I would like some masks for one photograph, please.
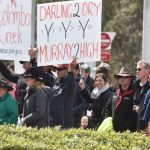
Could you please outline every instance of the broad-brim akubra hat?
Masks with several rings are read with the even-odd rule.
[[[115,78],[124,77],[133,77],[132,71],[128,68],[124,67],[122,68],[121,69],[119,73],[114,75]]]
[[[31,69],[26,69],[28,70],[24,73],[23,77],[28,78],[34,78],[38,80],[43,81],[43,76],[42,78],[41,73],[38,69],[34,68],[29,68]]]
[[[12,91],[13,89],[13,87],[9,82],[2,78],[0,78],[0,87],[5,88],[9,89],[8,90],[8,91]]]

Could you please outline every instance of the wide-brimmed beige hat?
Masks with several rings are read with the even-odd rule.
[[[124,77],[133,77],[132,71],[128,68],[124,67],[122,68],[121,69],[119,73],[114,75],[115,78]]]

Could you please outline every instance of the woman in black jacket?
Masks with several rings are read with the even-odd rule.
[[[110,89],[107,77],[102,73],[100,73],[96,75],[95,80],[95,87],[91,93],[90,92],[86,87],[84,82],[82,80],[80,83],[81,92],[83,96],[86,100],[90,106],[90,107],[92,111],[92,118],[97,128],[100,125],[104,119],[106,105],[108,101],[108,100],[112,95],[112,93]]]
[[[41,78],[39,73],[37,69],[33,68],[28,70],[27,71],[24,75],[25,81],[27,85],[27,93],[24,99],[25,100],[23,112],[23,117],[21,120],[21,124],[24,125],[32,127],[42,128],[43,127],[47,127],[48,125],[48,115],[49,111],[47,107],[48,107],[47,101],[48,97],[48,95],[46,91],[45,90],[44,91],[45,87],[42,82],[42,78]]]

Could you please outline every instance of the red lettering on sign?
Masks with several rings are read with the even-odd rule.
[[[72,13],[71,10],[72,4],[63,4],[59,5],[55,4],[51,4],[53,5],[43,6],[44,5],[40,6],[39,11],[40,11],[39,14],[39,20],[42,21],[46,19],[53,19],[66,18],[70,18],[72,17]]]
[[[57,43],[59,44],[55,44],[48,46],[50,47],[46,46],[48,45],[40,46],[40,62],[47,63],[59,61],[70,60],[76,52],[77,48],[74,47],[77,43],[68,43],[62,44],[64,43]],[[98,59],[100,55],[101,48],[100,47],[100,43],[98,42],[95,43],[91,42],[84,42],[82,43],[78,43],[79,45],[79,51],[77,57],[80,59],[92,59],[96,58]]]
[[[101,11],[100,9],[101,7],[100,8],[101,4],[99,1],[99,3],[95,2],[83,2],[82,5],[82,16],[96,16],[100,15]]]
[[[22,4],[20,10],[14,11],[12,11],[9,4],[8,4],[6,9],[1,13],[0,20],[0,26],[6,26],[6,24],[11,25],[25,26],[29,26],[31,23],[31,14],[29,13],[24,12]]]
[[[0,40],[0,44],[22,44],[22,32],[20,32],[20,28],[19,26],[16,32],[15,31],[9,32],[4,33],[6,34],[1,35]]]

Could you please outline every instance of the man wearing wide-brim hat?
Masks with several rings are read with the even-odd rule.
[[[133,77],[132,71],[128,68],[124,67],[123,69],[122,67],[119,73],[114,75],[114,77],[118,79],[122,77],[127,78],[125,77],[129,78],[127,77]]]
[[[1,78],[0,81],[0,125],[7,124],[17,124],[18,116],[18,105],[16,101],[8,92],[13,90],[13,88],[9,82],[4,79]]]
[[[106,117],[112,117],[113,121],[113,126],[114,130],[118,132],[122,132],[128,130],[132,131],[133,133],[136,129],[136,115],[133,111],[132,109],[133,107],[133,97],[134,95],[132,79],[133,81],[133,75],[130,69],[125,67],[123,67],[119,72],[119,73],[114,75],[115,78],[118,79],[119,87],[116,91],[116,92],[113,96],[109,101],[106,108]]]

